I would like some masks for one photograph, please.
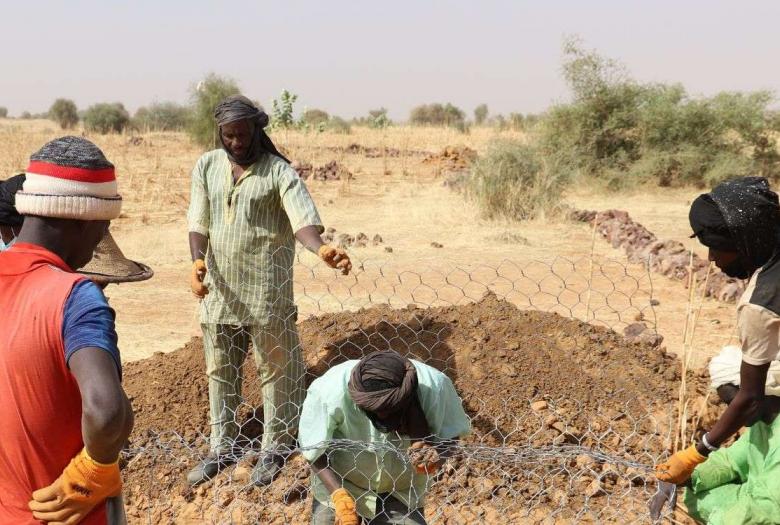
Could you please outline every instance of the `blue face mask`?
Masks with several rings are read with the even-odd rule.
[[[0,235],[0,252],[2,252],[8,249],[16,242],[17,238],[15,237],[8,243],[6,244]]]

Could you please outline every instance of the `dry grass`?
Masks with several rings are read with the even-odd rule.
[[[352,183],[309,181],[308,185],[326,225],[348,233],[380,234],[394,251],[390,254],[372,246],[352,250],[355,259],[389,261],[396,269],[417,269],[423,260],[428,267],[452,263],[497,265],[502,261],[552,260],[556,255],[582,260],[582,278],[589,276],[588,256],[624,259],[623,254],[593,237],[592,229],[563,222],[533,221],[521,224],[481,220],[477,208],[443,186],[441,178],[418,156],[368,158],[335,150],[356,143],[365,147],[436,151],[448,146],[464,145],[483,153],[495,137],[523,139],[522,134],[498,133],[491,129],[475,129],[469,134],[438,128],[396,127],[384,130],[354,128],[351,134],[280,132],[273,139],[295,159],[319,165],[337,159],[356,175]],[[127,255],[152,265],[157,275],[145,283],[109,287],[107,292],[118,315],[117,325],[124,359],[131,360],[179,347],[199,331],[195,301],[190,297],[188,284],[189,260],[185,214],[189,198],[189,173],[200,152],[185,135],[176,133],[140,134],[141,143],[135,146],[127,135],[90,136],[117,166],[120,189],[125,199],[124,217],[111,225],[113,233]],[[575,207],[601,209],[622,208],[664,238],[687,240],[687,207],[696,190],[676,190],[606,195],[592,188],[577,186],[566,197]],[[30,154],[61,132],[53,122],[0,120],[0,178],[24,169]],[[654,296],[662,303],[656,310],[659,328],[669,349],[683,348],[683,322],[689,297],[681,284],[654,276]],[[692,363],[700,367],[703,357],[714,354],[733,334],[733,306],[704,300]],[[597,304],[583,304],[582,315],[591,315]],[[444,248],[432,247],[431,242],[439,242]],[[639,266],[631,272],[641,274]]]

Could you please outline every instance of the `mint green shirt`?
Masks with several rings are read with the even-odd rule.
[[[266,154],[244,172],[234,184],[231,164],[224,150],[218,149],[206,153],[198,160],[192,173],[191,197],[188,215],[189,231],[208,235],[209,247],[206,260],[208,270],[205,281],[210,291],[201,304],[201,323],[248,325],[268,324],[273,321],[291,318],[295,311],[293,299],[293,263],[295,252],[295,232],[306,226],[315,226],[322,232],[322,222],[312,199],[304,183],[290,165],[277,156]]]
[[[327,452],[330,468],[343,478],[345,487],[356,501],[358,513],[363,517],[372,518],[376,512],[377,495],[388,493],[412,509],[422,508],[430,477],[416,473],[405,452],[411,444],[410,439],[395,432],[386,434],[377,430],[362,410],[355,405],[348,392],[348,384],[351,372],[358,360],[350,360],[332,368],[311,384],[302,408],[298,437],[303,456],[311,463]],[[450,379],[436,369],[412,359],[418,375],[418,396],[432,435],[446,440],[464,436],[470,432],[470,421],[463,409],[461,401]],[[312,495],[321,503],[332,507],[328,491],[317,476],[312,476]],[[348,440],[360,443],[346,448],[338,442],[327,445],[334,440]]]

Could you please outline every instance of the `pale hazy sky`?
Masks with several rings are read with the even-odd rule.
[[[245,94],[269,107],[271,99],[286,87],[299,95],[299,106],[317,107],[347,118],[364,114],[370,109],[385,105],[393,118],[406,119],[411,106],[429,102],[451,102],[471,113],[476,105],[485,101],[492,112],[536,112],[568,96],[560,74],[562,38],[570,34],[580,35],[588,47],[622,61],[639,81],[682,82],[692,94],[710,94],[723,90],[780,89],[780,0],[638,1],[625,0],[453,1],[254,1],[212,2],[200,0],[71,1],[0,1],[0,106],[6,106],[11,114],[45,111],[56,97],[72,98],[81,109],[95,102],[121,101],[132,111],[152,101],[187,101],[189,87],[210,71],[235,78]]]

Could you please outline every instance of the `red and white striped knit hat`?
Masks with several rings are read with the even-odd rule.
[[[16,208],[20,214],[47,217],[84,220],[109,220],[117,218],[121,212],[122,198],[118,193],[114,167],[95,144],[81,137],[67,136],[49,142],[31,156],[22,190],[16,194]]]

